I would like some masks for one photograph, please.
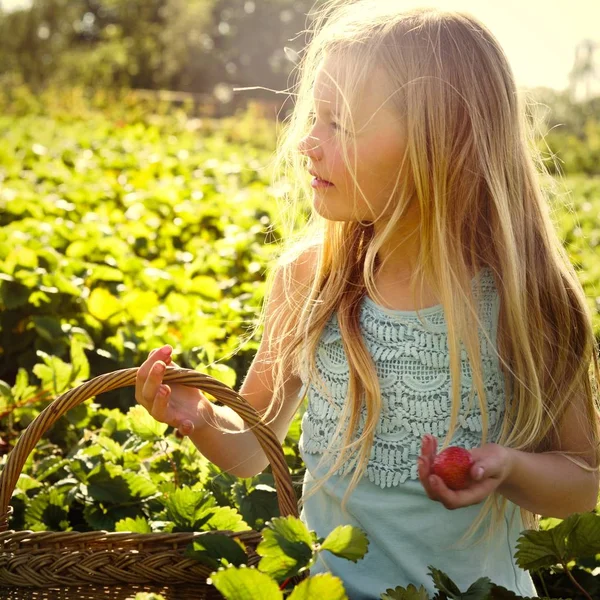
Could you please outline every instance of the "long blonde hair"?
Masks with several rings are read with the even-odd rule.
[[[341,59],[341,77],[335,81],[344,98],[340,117],[343,130],[353,132],[351,110],[375,68],[383,68],[393,91],[390,100],[407,130],[407,151],[396,182],[392,214],[384,230],[376,232],[372,222],[328,222],[309,208],[306,221],[287,223],[288,241],[267,283],[271,286],[277,269],[292,286],[294,259],[310,250],[314,257],[314,268],[306,295],[275,313],[271,327],[274,378],[273,411],[282,398],[284,381],[290,372],[301,373],[311,382],[319,383],[314,357],[324,326],[336,310],[349,369],[349,390],[335,439],[344,434],[338,457],[325,476],[308,493],[313,494],[333,472],[349,461],[356,466],[342,505],[365,472],[382,406],[376,368],[362,338],[359,323],[359,302],[366,294],[378,298],[373,279],[379,267],[378,252],[413,200],[420,208],[420,255],[413,281],[428,281],[443,305],[447,326],[453,405],[446,445],[456,430],[461,394],[461,341],[470,362],[483,425],[482,444],[488,435],[488,414],[481,362],[477,304],[471,288],[472,273],[484,265],[492,270],[500,298],[497,347],[506,385],[506,406],[498,443],[515,449],[538,452],[561,449],[557,428],[571,398],[584,396],[594,436],[590,441],[598,456],[599,437],[596,381],[600,380],[596,342],[584,291],[555,231],[550,210],[551,188],[541,184],[541,175],[547,175],[535,138],[526,100],[516,89],[513,73],[495,36],[471,14],[424,7],[399,12],[394,2],[379,0],[328,0],[315,15],[313,38],[298,64],[297,102],[281,134],[274,161],[276,178],[280,176],[291,208],[286,215],[306,215],[312,194],[304,162],[297,145],[311,131],[312,91],[318,69],[328,55]],[[492,525],[500,522],[507,502],[490,497],[470,530],[471,534],[492,510]],[[354,174],[346,146],[353,136],[341,137],[347,171]],[[360,437],[355,438],[362,406],[366,406],[366,420]],[[524,521],[530,528],[536,526],[536,516],[521,510]],[[410,177],[399,177],[404,168]]]

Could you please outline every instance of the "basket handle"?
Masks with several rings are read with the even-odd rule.
[[[64,414],[92,396],[135,384],[138,368],[134,367],[103,374],[85,382],[59,396],[44,409],[30,424],[20,436],[15,446],[9,454],[5,467],[0,475],[0,532],[8,529],[8,519],[13,510],[9,503],[22,470],[27,458],[44,433]],[[275,481],[278,502],[281,516],[298,516],[297,500],[292,484],[291,474],[287,465],[282,447],[275,433],[264,423],[256,410],[240,395],[225,384],[208,375],[189,369],[168,366],[162,381],[192,386],[208,393],[234,410],[251,427],[271,465]]]

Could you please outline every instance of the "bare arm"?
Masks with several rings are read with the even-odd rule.
[[[151,353],[148,359],[140,368],[136,385],[136,399],[158,420],[178,428],[184,435],[188,435],[199,451],[220,468],[238,477],[249,477],[260,473],[268,464],[268,460],[254,434],[237,414],[227,406],[219,406],[208,401],[197,389],[181,385],[169,386],[161,383],[165,366],[171,364],[169,348],[165,347]],[[270,319],[274,311],[290,301],[297,302],[305,292],[312,273],[313,252],[307,252],[297,259],[292,268],[294,283],[291,298],[285,294],[281,272],[276,275],[273,289],[267,304],[265,328],[260,346],[239,392],[262,416],[266,413],[273,394],[273,376],[270,358]],[[302,400],[299,396],[301,381],[298,376],[290,374],[285,381],[283,399],[277,407],[274,416],[268,415],[269,426],[273,429],[282,444],[291,422]],[[166,396],[160,396],[160,389],[167,391]],[[226,429],[233,433],[224,432],[219,429]]]
[[[593,510],[598,502],[599,476],[594,450],[591,446],[592,432],[592,425],[586,417],[583,402],[574,402],[569,405],[561,422],[560,431],[561,448],[557,451],[544,453],[529,453],[508,449],[508,473],[498,491],[513,502],[534,513],[552,517],[564,518],[574,512],[584,512]],[[577,453],[573,455],[561,454],[561,451]]]
[[[507,477],[498,489],[501,494],[516,504],[536,514],[560,518],[565,518],[575,512],[587,512],[593,510],[597,504],[598,488],[598,471],[593,469],[584,461],[579,460],[583,466],[576,465],[564,455],[551,453],[529,453],[507,448],[509,455],[509,469]]]

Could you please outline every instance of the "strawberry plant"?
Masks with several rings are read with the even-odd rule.
[[[258,338],[249,336],[264,295],[264,271],[274,255],[279,210],[268,170],[272,123],[261,124],[251,115],[221,121],[189,119],[180,111],[147,110],[126,94],[122,101],[70,94],[73,110],[58,110],[59,99],[27,97],[27,102],[12,113],[5,95],[0,125],[0,463],[1,469],[15,440],[52,398],[84,380],[112,370],[140,365],[151,349],[169,342],[174,348],[178,365],[200,369],[233,386],[242,379],[258,346]],[[46,433],[25,464],[13,498],[12,528],[40,530],[187,531],[252,528],[263,532],[259,565],[247,568],[244,548],[220,535],[189,548],[190,555],[215,569],[210,581],[227,598],[242,598],[260,588],[263,598],[346,598],[342,583],[331,575],[314,575],[294,586],[294,576],[308,571],[321,551],[359,561],[368,548],[368,539],[348,526],[322,540],[297,520],[280,518],[271,469],[254,478],[237,479],[207,461],[187,439],[182,439],[136,406],[131,388],[90,399],[64,416]],[[522,533],[515,560],[531,573],[543,597],[582,600],[600,597],[598,513],[542,521],[542,531]],[[600,181],[574,174],[563,181],[566,187],[553,197],[552,216],[588,297],[596,331],[600,334],[600,274],[599,247]],[[431,564],[429,581],[410,582],[381,593],[381,599],[424,600],[518,598],[483,576],[464,590]],[[302,482],[304,467],[298,451],[301,411],[291,425],[283,448],[294,482]]]

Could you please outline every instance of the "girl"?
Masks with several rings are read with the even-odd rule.
[[[277,166],[292,167],[290,198],[311,201],[310,218],[292,239],[271,275],[262,342],[240,392],[261,413],[282,441],[304,397],[308,397],[299,447],[306,465],[301,518],[321,537],[342,523],[362,527],[370,542],[367,556],[356,564],[329,556],[321,557],[311,573],[328,570],[341,577],[351,600],[377,598],[387,588],[415,583],[434,593],[427,565],[446,571],[463,591],[481,575],[526,597],[536,594],[530,575],[517,567],[513,558],[518,532],[535,524],[535,515],[562,517],[595,508],[598,493],[599,435],[595,382],[599,375],[596,344],[584,292],[554,230],[539,177],[543,164],[530,141],[532,132],[508,62],[494,35],[472,15],[426,8],[399,12],[395,2],[329,0],[316,18],[315,34],[299,64],[298,100],[278,149]],[[138,371],[136,398],[156,418],[187,434],[207,458],[238,477],[254,476],[268,463],[253,435],[231,409],[210,403],[195,388],[162,385],[162,375],[171,361],[170,345],[153,351]],[[431,469],[438,441],[469,449],[474,460],[469,488],[452,492]],[[308,187],[305,168],[315,177]]]

